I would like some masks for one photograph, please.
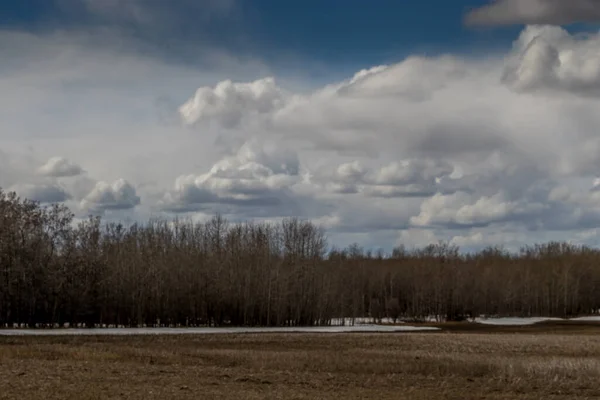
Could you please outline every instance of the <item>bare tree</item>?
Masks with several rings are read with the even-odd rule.
[[[190,326],[227,324],[253,326],[322,325],[369,316],[379,323],[385,314],[395,321],[400,318],[419,319],[430,317],[457,320],[481,315],[572,316],[597,312],[600,308],[600,250],[563,243],[550,243],[525,247],[515,255],[495,246],[473,254],[462,254],[457,247],[440,243],[409,251],[400,245],[390,255],[366,251],[356,244],[344,249],[327,249],[326,232],[310,222],[292,218],[278,224],[246,223],[231,224],[219,214],[204,224],[178,219],[172,221],[155,220],[127,226],[90,218],[74,226],[72,213],[65,207],[57,205],[47,207],[0,190],[0,326],[50,326],[66,324],[92,326]]]

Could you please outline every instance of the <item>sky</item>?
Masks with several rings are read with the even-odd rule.
[[[108,221],[143,221],[153,218],[188,218],[202,222],[218,212],[232,221],[275,221],[292,216],[309,219],[326,229],[330,245],[345,246],[355,242],[368,249],[422,246],[443,241],[470,251],[497,244],[516,251],[522,245],[558,240],[595,246],[600,244],[600,63],[600,0],[481,0],[401,2],[389,0],[275,1],[271,0],[7,0],[0,3],[0,188],[46,204],[63,202],[81,219],[98,214]]]

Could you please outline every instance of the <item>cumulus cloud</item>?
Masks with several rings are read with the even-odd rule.
[[[359,186],[363,183],[367,173],[367,171],[363,165],[358,161],[352,161],[354,162],[345,163],[338,166],[332,174],[324,174],[320,177],[322,182],[326,182],[328,189],[336,193],[345,194],[359,193]]]
[[[450,195],[443,195],[438,193],[422,202],[420,214],[411,219],[411,224],[419,227],[436,226],[434,225],[449,226],[457,225],[469,227],[478,226],[485,226],[499,222],[505,222],[510,219],[525,218],[542,212],[547,206],[533,202],[517,201],[509,201],[502,192],[492,196],[475,196],[462,192],[458,192]]]
[[[458,247],[463,251],[478,251],[488,247],[501,248],[507,251],[517,252],[526,244],[532,245],[530,238],[531,233],[520,229],[515,230],[515,228],[507,225],[498,225],[491,229],[484,229],[478,228],[466,229],[459,231],[439,230],[437,231],[429,229],[417,228],[412,228],[401,231],[397,238],[396,245],[411,248],[415,247],[420,248],[433,244],[443,243]],[[537,237],[542,241],[551,241],[561,237],[554,232],[547,232]]]
[[[293,208],[293,202],[291,188],[297,183],[301,181],[299,162],[297,154],[293,151],[253,140],[246,143],[239,149],[235,155],[226,157],[218,161],[205,173],[197,175],[184,175],[176,179],[174,190],[167,192],[162,201],[162,207],[167,210],[185,212],[206,208],[210,206],[226,206],[272,208],[276,206]]]
[[[452,153],[461,153],[466,157],[506,146],[506,138],[502,137],[496,125],[488,123],[494,118],[488,104],[472,102],[470,98],[483,97],[480,88],[483,82],[493,78],[487,66],[468,65],[449,57],[431,59],[420,58],[416,63],[412,58],[399,64],[369,72],[359,79],[353,78],[339,84],[328,86],[309,95],[295,96],[287,102],[285,106],[273,113],[270,123],[271,131],[302,141],[308,141],[317,149],[324,149],[341,153],[377,157],[381,157],[382,152],[396,153],[399,158],[435,157],[446,156]],[[439,85],[427,86],[411,83],[424,80],[440,80]],[[428,71],[429,75],[420,80],[411,79],[423,70]],[[486,93],[485,99],[493,102],[491,93]],[[498,86],[492,87],[488,85],[487,90],[499,90]],[[377,87],[386,87],[378,95]],[[456,90],[461,90],[460,98],[456,97]],[[450,69],[456,69],[456,73],[446,73]],[[371,86],[370,81],[379,81]],[[469,119],[462,117],[468,113]]]
[[[201,83],[189,87],[199,72],[170,66],[155,66],[138,59],[103,56],[69,58],[55,48],[37,44],[48,56],[60,52],[68,61],[44,57],[23,60],[7,74],[0,70],[0,90],[19,95],[0,103],[0,145],[11,157],[0,157],[0,185],[52,185],[61,177],[71,175],[68,159],[85,160],[86,173],[59,181],[71,196],[66,202],[86,212],[101,213],[111,209],[107,216],[187,213],[199,219],[218,211],[233,219],[254,218],[268,220],[294,215],[314,220],[328,229],[332,243],[345,244],[358,239],[361,244],[388,247],[397,241],[422,245],[441,240],[470,247],[496,244],[563,239],[594,240],[594,230],[600,223],[600,189],[592,183],[600,174],[600,140],[595,129],[599,124],[598,34],[573,35],[556,26],[531,26],[524,29],[508,53],[466,58],[459,56],[409,57],[395,64],[376,66],[315,89],[315,82],[303,82],[301,91],[281,77],[254,80],[256,76],[270,76],[270,72],[235,69],[202,76]],[[170,99],[183,98],[200,85],[197,93],[188,101],[170,108],[188,127],[163,122],[160,127],[149,118],[158,92]],[[47,173],[34,174],[31,166],[40,165],[57,153],[66,158],[46,163]],[[44,76],[31,60],[40,61],[51,73]],[[102,84],[85,82],[87,74],[101,77]],[[157,84],[147,89],[146,82]]]
[[[436,179],[449,175],[453,172],[453,167],[447,162],[441,162],[437,160],[427,159],[409,159],[398,162],[394,162],[378,170],[374,178],[375,183],[383,185],[401,185],[410,184],[421,181],[434,183]]]
[[[447,56],[441,56],[439,65],[429,62],[427,58],[413,56],[408,58],[401,63],[390,66],[379,66],[366,70],[362,70],[357,73],[346,83],[337,88],[337,94],[350,98],[354,96],[361,97],[375,96],[380,98],[384,96],[399,97],[417,102],[427,100],[435,91],[444,87],[451,78],[459,78],[464,75],[464,62],[458,58]],[[421,76],[427,76],[430,78],[425,80]]]
[[[360,235],[398,230],[430,239],[450,239],[468,246],[482,245],[493,239],[508,240],[512,228],[526,239],[528,230],[541,238],[544,231],[558,232],[552,238],[573,234],[577,227],[591,228],[600,215],[591,193],[567,187],[567,193],[579,193],[574,197],[559,197],[559,188],[564,183],[597,176],[600,165],[600,140],[594,133],[600,118],[597,113],[599,80],[597,56],[600,52],[599,35],[572,35],[557,26],[531,26],[524,29],[507,55],[476,59],[451,56],[427,57],[409,57],[401,62],[362,70],[345,80],[305,93],[286,92],[272,81],[271,92],[280,94],[275,102],[265,102],[247,89],[257,82],[230,84],[243,89],[230,97],[244,101],[229,101],[227,96],[218,96],[216,111],[205,112],[205,106],[188,122],[195,124],[210,121],[225,129],[244,127],[244,134],[295,145],[297,150],[302,179],[289,180],[289,173],[285,174],[285,198],[294,199],[300,194],[336,205],[332,211],[323,206],[314,219],[338,234]],[[231,165],[221,171],[181,178],[166,204],[188,204],[187,198],[196,198],[196,205],[233,204],[232,189],[241,175],[239,155],[216,164]],[[264,185],[264,177],[281,175],[272,170],[279,161],[265,168],[257,166],[249,176]],[[504,236],[489,236],[500,225]],[[228,178],[227,185],[218,182],[219,174]],[[256,163],[265,166],[265,160]]]
[[[343,163],[332,171],[321,171],[314,177],[314,181],[320,183],[332,192],[350,194],[358,193],[370,197],[426,197],[439,192],[453,191],[450,175],[454,172],[453,166],[447,162],[430,159],[406,159],[399,161],[395,161],[376,168],[368,168],[358,161]]]
[[[503,82],[514,90],[523,92],[539,90],[557,90],[594,96],[600,95],[600,36],[596,35],[580,38],[576,38],[561,28],[546,26],[530,26],[525,29],[515,43],[515,54],[505,69],[503,77]]]
[[[481,25],[494,26],[520,24],[538,24],[561,25],[582,22],[600,22],[600,2],[596,0],[492,0],[490,4],[474,9],[466,15],[465,22],[469,25]]]
[[[179,108],[180,115],[185,123],[190,125],[214,120],[226,128],[234,128],[240,126],[245,116],[264,115],[281,107],[285,100],[285,95],[282,89],[277,86],[274,78],[270,77],[247,83],[235,83],[229,80],[218,83],[214,88],[208,87],[202,87],[197,90],[194,96]]]
[[[103,181],[97,182],[95,186],[80,203],[80,208],[89,212],[102,214],[106,211],[113,210],[124,210],[133,209],[141,203],[140,198],[136,193],[136,188],[124,179],[119,179],[111,184]]]
[[[81,166],[70,161],[65,158],[61,157],[52,157],[43,165],[38,169],[38,173],[45,176],[52,177],[71,177],[79,175],[84,172]]]

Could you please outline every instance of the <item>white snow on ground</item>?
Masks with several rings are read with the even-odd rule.
[[[502,318],[476,318],[475,321],[477,323],[490,325],[511,326],[520,326],[531,325],[542,322],[546,321],[555,320],[561,320],[560,318],[538,317],[530,317],[526,318],[516,317],[504,317]]]
[[[56,336],[63,335],[164,335],[187,334],[230,334],[253,333],[339,333],[362,332],[410,332],[440,330],[439,328],[431,327],[399,326],[369,325],[359,325],[356,326],[301,327],[261,328],[140,328],[76,329],[42,329],[38,330],[32,329],[0,329],[0,335],[9,336],[31,335],[36,336],[41,336],[52,335]]]
[[[374,319],[369,317],[358,317],[354,319],[354,325],[374,325]],[[347,317],[345,318],[334,318],[330,321],[332,325],[352,325],[352,318]],[[381,318],[381,324],[393,324],[394,320],[391,318]],[[397,319],[395,323],[399,324],[404,322]]]
[[[78,328],[56,329],[0,329],[0,336],[22,336],[26,335],[39,336],[84,335],[167,335],[190,334],[234,334],[257,333],[344,333],[361,332],[370,333],[436,331],[441,329],[433,327],[398,325],[374,325],[371,318],[355,318],[355,325],[351,326],[351,318],[345,318],[346,326],[299,327],[249,328],[238,327],[218,328],[203,327],[197,328],[104,328],[92,329]],[[494,318],[480,317],[474,319],[473,322],[482,324],[500,326],[525,326],[547,321],[564,320],[560,318],[542,317],[508,317]],[[595,316],[588,316],[569,319],[570,321],[591,322],[600,322],[600,315]],[[381,323],[392,323],[392,321],[384,318]],[[343,319],[339,319],[333,322],[341,324]],[[396,322],[401,325],[401,320]]]

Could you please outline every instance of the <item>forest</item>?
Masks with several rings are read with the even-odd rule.
[[[462,253],[459,248],[442,243],[409,250],[399,246],[390,254],[366,252],[356,244],[344,249],[329,248],[325,231],[310,222],[293,218],[277,223],[231,223],[218,214],[203,224],[186,220],[156,220],[126,226],[118,223],[105,223],[97,216],[76,224],[70,210],[63,205],[44,206],[0,190],[0,327],[97,326],[310,326],[331,324],[334,319],[368,317],[376,321],[382,318],[420,320],[433,315],[445,320],[460,320],[480,315],[569,317],[589,314],[600,308],[600,250],[558,242],[526,246],[516,253],[510,253],[499,247],[491,247],[476,253]]]

